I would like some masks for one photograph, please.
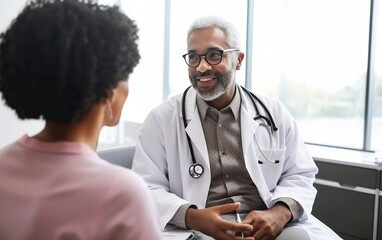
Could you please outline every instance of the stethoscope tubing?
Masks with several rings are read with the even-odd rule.
[[[186,95],[191,86],[189,86],[184,92],[182,98],[182,116],[185,130],[187,126],[187,122],[185,110],[185,106],[186,100],[185,102]],[[188,144],[190,149],[191,155],[193,162],[193,164],[196,164],[196,162],[192,145],[191,140],[188,134],[186,132],[187,140]]]
[[[241,88],[252,98],[250,98],[255,108],[257,115],[254,119],[255,120],[260,117],[267,120],[270,120],[270,125],[272,129],[272,131],[277,131],[278,129],[275,123],[273,118],[268,109],[262,101],[253,93],[244,87],[242,85]],[[255,98],[258,103],[259,101],[259,103],[265,111],[269,119],[268,119],[263,116],[259,115],[259,111],[255,102]]]
[[[257,96],[247,89],[242,86],[241,87],[245,93],[246,92],[249,95],[254,107],[257,114],[253,119],[256,121],[258,119],[262,119],[266,122],[269,128],[263,123],[259,124],[267,128],[270,137],[271,145],[271,150],[269,158],[265,154],[261,149],[258,143],[256,133],[254,137],[255,138],[255,142],[261,154],[268,162],[273,163],[279,163],[279,160],[272,161],[271,159],[273,154],[272,147],[273,147],[272,132],[278,130],[273,118],[268,109],[265,105]],[[197,163],[195,157],[191,140],[188,134],[186,133],[187,140],[189,147],[191,155],[192,161],[193,162],[189,169],[189,173],[192,177],[196,179],[200,177],[204,173],[204,169],[202,165]],[[186,97],[187,93],[191,86],[190,86],[185,89],[182,98],[182,116],[185,130],[187,126],[187,122],[185,110]],[[255,99],[259,103],[266,113],[268,118],[264,116],[259,114],[259,110],[255,102]],[[259,160],[259,164],[262,164],[263,162]]]

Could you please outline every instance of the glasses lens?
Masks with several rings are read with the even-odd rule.
[[[215,65],[220,63],[222,59],[222,54],[221,52],[216,50],[212,50],[212,51],[207,52],[205,57],[206,57],[207,62],[212,65]]]
[[[193,66],[197,66],[199,64],[200,60],[200,56],[198,54],[194,53],[189,53],[185,56],[187,57],[185,58],[187,63],[189,64],[187,65]]]

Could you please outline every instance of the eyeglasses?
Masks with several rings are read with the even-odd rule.
[[[215,65],[219,64],[222,60],[223,56],[224,53],[228,52],[239,51],[238,49],[224,49],[226,50],[218,49],[208,50],[205,54],[198,54],[194,52],[190,52],[183,55],[182,56],[189,67],[193,67],[194,68],[198,67],[201,61],[201,58],[204,57],[205,61],[210,65]]]

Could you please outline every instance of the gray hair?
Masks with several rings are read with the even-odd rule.
[[[240,49],[240,37],[239,33],[233,24],[232,24],[224,19],[217,16],[205,16],[207,17],[202,17],[194,21],[194,22],[189,29],[187,35],[187,40],[188,40],[190,36],[194,31],[202,29],[210,28],[214,28],[216,27],[221,29],[225,34],[227,38],[227,44],[229,48],[233,48],[241,50]]]

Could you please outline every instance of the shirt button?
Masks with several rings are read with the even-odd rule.
[[[229,174],[226,174],[225,177],[228,178],[229,178]]]
[[[220,122],[218,126],[220,129],[222,126],[222,124]]]
[[[223,156],[226,156],[226,152],[224,150],[222,153]]]

